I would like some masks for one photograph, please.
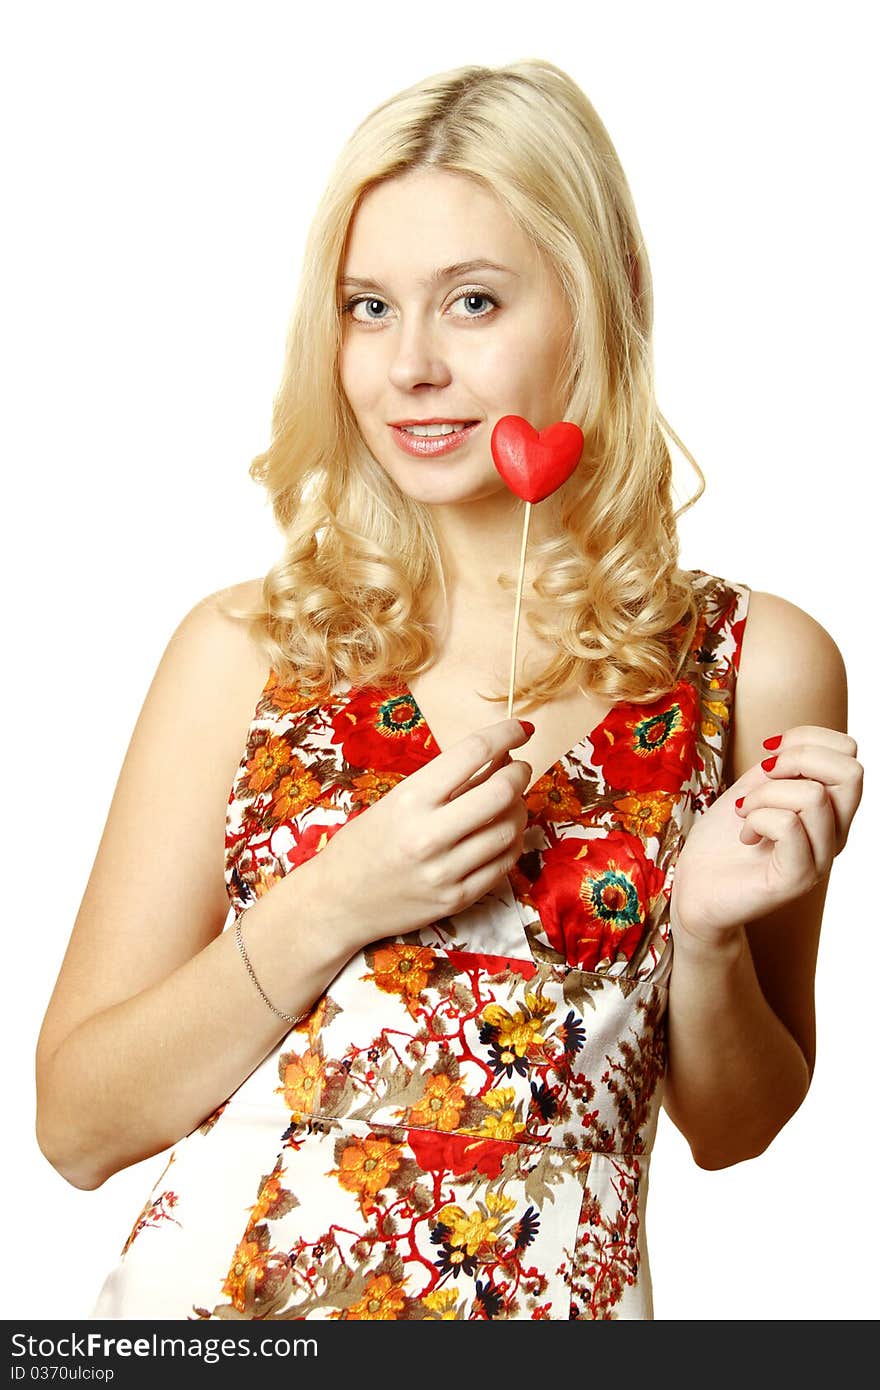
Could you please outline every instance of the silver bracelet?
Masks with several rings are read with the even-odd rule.
[[[276,1015],[292,1025],[298,1024],[308,1016],[309,1010],[297,1016],[291,1016],[278,1008],[271,1002],[260,984],[247,953],[243,940],[241,928],[243,913],[236,919],[235,930],[235,935],[239,950],[246,968],[258,991],[268,1008]]]

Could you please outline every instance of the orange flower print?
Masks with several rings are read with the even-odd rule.
[[[351,787],[352,793],[352,809],[365,808],[379,800],[403,779],[401,775],[388,771],[377,773],[369,771],[352,779]]]
[[[546,822],[575,821],[580,819],[583,813],[583,808],[570,780],[565,774],[564,768],[557,764],[547,772],[530,788],[525,800],[529,813]]]
[[[401,1161],[402,1147],[383,1137],[367,1137],[362,1140],[354,1140],[344,1148],[338,1168],[330,1171],[330,1176],[335,1176],[343,1188],[358,1195],[363,1215],[367,1215],[376,1205],[375,1198],[379,1191],[389,1184]]]
[[[272,871],[259,866],[253,879],[251,884],[255,896],[259,898],[265,895],[274,885],[280,881],[282,876]]]
[[[373,971],[361,978],[372,980],[381,991],[400,995],[412,1018],[418,1018],[418,1002],[434,964],[434,957],[431,950],[416,944],[396,943],[377,949],[373,956]]]
[[[395,1282],[386,1274],[381,1274],[370,1279],[361,1298],[344,1312],[333,1316],[343,1317],[347,1320],[395,1320],[399,1318],[406,1302],[406,1296],[400,1284]]]
[[[289,744],[284,737],[269,733],[264,736],[260,735],[254,742],[244,770],[243,788],[252,793],[260,793],[274,786],[290,765],[292,756]]]
[[[289,770],[280,779],[272,794],[272,800],[267,819],[273,818],[280,822],[289,820],[319,800],[322,794],[322,785],[311,773],[298,758],[294,757]]]
[[[325,1079],[323,1058],[310,1049],[300,1056],[293,1054],[288,1058],[283,1077],[283,1085],[275,1090],[284,1094],[285,1102],[292,1112],[314,1113],[319,1103]]]
[[[650,837],[659,835],[663,827],[671,817],[676,798],[670,794],[665,792],[644,792],[624,797],[614,802],[614,807],[619,813],[620,822],[626,831],[644,840]]]
[[[465,1104],[465,1096],[461,1085],[453,1081],[445,1072],[428,1076],[425,1094],[411,1109],[411,1123],[445,1131],[451,1131],[457,1127]]]
[[[289,714],[314,708],[320,705],[322,699],[328,698],[331,693],[327,687],[317,690],[305,690],[296,685],[286,685],[281,683],[278,673],[271,671],[263,693],[273,708],[282,713]]]
[[[248,1239],[246,1235],[237,1248],[227,1277],[222,1287],[222,1292],[229,1296],[238,1312],[244,1312],[248,1295],[252,1298],[257,1287],[265,1278],[270,1257],[270,1252],[261,1248],[256,1241]]]
[[[277,1172],[268,1177],[262,1187],[257,1202],[251,1212],[249,1225],[255,1226],[267,1216],[280,1201],[282,1196],[282,1191],[280,1183],[281,1173]]]

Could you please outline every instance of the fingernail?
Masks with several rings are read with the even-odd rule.
[[[535,725],[530,721],[521,718],[519,721],[523,727],[528,736],[532,736],[535,731]]]
[[[772,749],[778,748],[782,739],[782,735],[780,734],[764,740],[763,745],[765,748]]]
[[[777,761],[777,757],[776,756],[761,761],[761,767],[768,772],[774,767]]]
[[[738,809],[742,807],[744,800],[744,796],[739,797],[741,798],[736,799],[735,804],[736,808]]]

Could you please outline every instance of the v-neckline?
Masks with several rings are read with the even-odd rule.
[[[626,701],[618,701],[610,706],[599,720],[588,729],[574,745],[567,750],[537,776],[523,794],[526,800],[540,783],[559,768],[570,784],[571,780],[563,765],[581,751],[588,740],[592,745],[592,735],[596,733],[615,711],[625,707]],[[439,756],[443,751],[422,709],[407,682],[401,682],[399,688],[412,704],[422,722],[428,739],[433,744],[435,752],[431,756]],[[535,818],[529,809],[529,824]],[[523,746],[527,754],[528,744]]]

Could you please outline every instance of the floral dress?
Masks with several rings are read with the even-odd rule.
[[[650,1319],[654,1313],[644,1226],[650,1164],[665,1071],[665,1016],[673,951],[668,912],[676,857],[692,823],[720,794],[749,592],[747,586],[691,570],[701,616],[675,688],[649,705],[621,703],[537,781],[526,797],[529,816],[522,856],[502,888],[416,932],[381,939],[353,956],[310,1010],[227,1100],[172,1151],[96,1301],[94,1318],[220,1319]],[[272,674],[257,705],[227,807],[226,881],[235,916],[326,845],[332,835],[440,751],[408,687],[334,688],[316,696],[279,683]]]

